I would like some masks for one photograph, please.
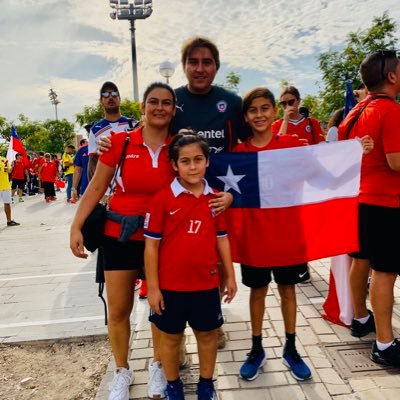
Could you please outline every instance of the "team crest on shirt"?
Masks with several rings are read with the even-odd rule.
[[[311,133],[312,129],[310,125],[307,125],[306,127],[306,131],[309,133]]]
[[[222,113],[223,112],[225,112],[227,108],[227,104],[228,105],[226,101],[225,100],[221,100],[217,102],[216,107],[217,105],[217,110]]]

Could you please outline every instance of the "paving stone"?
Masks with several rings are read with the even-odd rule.
[[[311,326],[315,333],[319,335],[322,334],[333,334],[334,332],[325,320],[320,317],[318,318],[309,318],[307,321]]]
[[[372,379],[375,383],[377,387],[382,388],[400,388],[400,377],[397,375],[394,375],[390,376],[385,376],[371,377]],[[400,390],[399,392],[399,398],[400,396]]]
[[[350,378],[348,381],[352,389],[356,392],[368,390],[377,388],[377,386],[373,380],[369,378]]]
[[[310,327],[297,327],[296,330],[296,334],[298,339],[304,346],[307,345],[311,345],[316,344],[319,342],[318,338],[314,333]]]
[[[250,400],[248,399],[255,400],[273,400],[268,390],[246,389],[242,389],[240,390],[225,390],[219,391],[219,396],[220,400]]]
[[[239,379],[238,375],[227,375],[225,376],[218,376],[218,390],[231,389],[238,388],[240,387],[239,383]]]
[[[248,388],[263,387],[267,388],[289,384],[283,372],[271,372],[269,373],[260,373],[258,377],[252,381],[247,381],[240,379],[239,383],[241,388]]]
[[[345,383],[334,369],[330,368],[322,368],[318,370],[318,372],[324,384],[342,385]]]
[[[322,383],[308,383],[306,384],[302,384],[302,389],[305,395],[307,400],[331,400],[331,397],[326,388]]]
[[[306,396],[300,386],[290,386],[286,387],[278,387],[269,389],[271,395],[273,399],[291,399],[302,400],[306,399]]]
[[[328,391],[331,395],[350,394],[352,391],[352,389],[347,385],[325,384]]]

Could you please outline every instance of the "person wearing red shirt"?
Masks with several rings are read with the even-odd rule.
[[[370,54],[361,62],[360,71],[362,79],[370,94],[354,107],[339,127],[339,139],[342,140],[368,134],[374,141],[374,148],[368,156],[363,157],[361,169],[359,220],[360,252],[351,255],[354,259],[350,274],[350,283],[354,305],[358,304],[359,309],[355,309],[356,320],[352,322],[352,332],[356,327],[358,332],[365,334],[376,329],[376,340],[372,345],[371,359],[376,363],[400,367],[400,340],[393,338],[392,313],[394,297],[393,290],[397,275],[400,274],[400,253],[398,247],[398,237],[392,232],[397,232],[400,222],[400,105],[395,101],[400,92],[400,61],[395,51],[381,50]],[[372,269],[370,292],[370,298],[374,314],[368,311],[365,305],[369,265]]]
[[[301,139],[307,140],[309,145],[317,144],[326,140],[325,139],[321,127],[318,121],[314,118],[306,116],[300,114],[299,109],[301,99],[298,89],[292,86],[289,86],[282,91],[279,103],[284,111],[284,118],[276,121],[272,124],[272,132],[281,134],[296,135]]]
[[[176,107],[175,96],[172,88],[163,83],[153,83],[146,89],[141,107],[145,125],[129,133],[130,140],[127,146],[124,164],[116,179],[116,188],[109,205],[110,210],[122,216],[130,216],[137,215],[144,218],[151,197],[163,187],[171,182],[175,175],[167,156],[167,146],[171,139],[168,129]],[[143,232],[141,228],[130,236],[125,244],[120,242],[121,225],[108,219],[105,228],[104,253],[105,277],[109,316],[108,331],[116,368],[110,391],[110,397],[125,400],[129,400],[129,387],[133,376],[128,364],[130,329],[130,316],[133,308],[134,286],[139,271],[144,265],[144,241]],[[71,226],[70,245],[72,251],[77,257],[86,258],[81,231],[84,222],[90,213],[106,192],[117,168],[127,133],[122,131],[111,136],[111,148],[100,157],[94,175],[81,199],[74,219]],[[162,369],[160,365],[153,369],[161,382],[164,377]],[[163,398],[165,384],[161,387],[158,393],[148,393]]]
[[[51,156],[48,152],[44,156],[45,161],[39,168],[39,173],[41,177],[41,181],[44,189],[45,200],[47,203],[51,201],[56,201],[55,188],[55,182],[58,172],[55,162],[51,160]]]
[[[257,267],[241,264],[242,281],[245,286],[250,287],[250,309],[252,332],[252,347],[248,357],[240,369],[240,376],[246,380],[253,380],[258,376],[259,370],[265,363],[266,357],[262,344],[262,328],[265,309],[265,300],[270,282],[273,274],[281,297],[283,318],[286,336],[286,342],[283,353],[283,361],[297,380],[303,380],[311,378],[311,371],[296,350],[295,343],[296,313],[297,309],[295,284],[309,279],[307,264],[302,264],[276,268],[270,267]],[[273,133],[272,125],[277,113],[274,96],[271,91],[266,88],[256,88],[249,91],[243,98],[243,110],[246,122],[251,126],[252,134],[245,142],[239,144],[234,148],[234,152],[254,152],[307,145],[308,141],[291,135],[280,135]]]
[[[39,169],[45,161],[44,152],[40,151],[39,152],[39,157],[38,157],[33,161],[32,165],[34,172],[36,175],[38,180],[39,192],[39,193],[43,193],[44,191],[44,189],[41,180]]]
[[[24,163],[22,159],[22,154],[16,154],[16,158],[12,164],[12,172],[11,176],[12,182],[12,198],[14,197],[16,190],[18,190],[19,202],[23,202],[22,194],[25,187],[26,181],[29,181],[29,175]]]
[[[179,351],[187,321],[192,328],[196,338],[200,363],[200,375],[197,390],[199,399],[213,399],[215,392],[212,378],[214,373],[217,351],[217,330],[223,322],[219,289],[218,256],[220,257],[226,278],[226,302],[231,302],[237,290],[225,223],[223,215],[216,216],[215,211],[209,207],[209,200],[214,197],[214,192],[208,185],[204,178],[209,156],[209,148],[207,140],[191,131],[174,136],[169,148],[169,157],[175,170],[179,176],[167,187],[155,196],[146,217],[145,228],[146,245],[145,250],[145,264],[148,289],[148,299],[151,310],[149,319],[161,330],[161,359],[168,383],[166,391],[168,399],[184,399],[183,384],[179,376]]]

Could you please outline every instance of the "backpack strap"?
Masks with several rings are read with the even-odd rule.
[[[393,101],[394,100],[390,97],[385,95],[378,95],[374,96],[369,96],[367,99],[366,103],[359,109],[357,113],[352,119],[349,123],[346,130],[345,137],[347,139],[349,139],[350,133],[354,126],[357,121],[363,112],[372,101],[379,99],[389,99]]]

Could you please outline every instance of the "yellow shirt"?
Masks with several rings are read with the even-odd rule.
[[[9,175],[8,170],[9,172],[10,165],[6,158],[0,156],[0,190],[10,190],[11,188],[11,184],[9,179]],[[6,162],[8,166],[8,168],[6,168]]]
[[[74,174],[73,156],[69,154],[65,153],[64,153],[62,157],[62,165],[64,169],[65,164],[64,166],[65,161],[67,161],[71,163],[69,167],[64,171],[64,175]]]

